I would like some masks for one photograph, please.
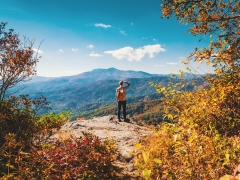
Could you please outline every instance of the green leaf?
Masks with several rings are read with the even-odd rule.
[[[143,170],[143,172],[142,172],[144,177],[146,180],[150,179],[151,174],[151,170]]]

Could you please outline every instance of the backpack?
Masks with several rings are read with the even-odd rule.
[[[119,88],[117,91],[117,100],[122,101],[126,100],[125,99],[125,95],[124,90],[123,88]]]

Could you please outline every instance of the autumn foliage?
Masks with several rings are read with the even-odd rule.
[[[111,163],[115,159],[116,149],[113,141],[109,140],[101,141],[98,137],[85,133],[84,137],[78,138],[68,135],[67,137],[65,132],[63,139],[61,135],[57,140],[52,140],[51,136],[57,133],[61,126],[65,123],[70,120],[70,113],[64,111],[57,114],[51,111],[50,105],[47,101],[45,97],[41,96],[39,98],[31,99],[24,95],[18,97],[9,95],[14,92],[10,90],[20,83],[29,80],[35,73],[35,66],[39,58],[32,49],[32,42],[25,38],[26,43],[22,43],[16,34],[12,30],[5,32],[6,23],[1,23],[0,26],[0,179],[8,180],[13,179],[63,179],[67,180],[78,179],[111,179],[115,177],[115,172]]]
[[[162,99],[164,115],[172,123],[162,123],[156,132],[152,136],[148,137],[140,144],[136,144],[135,164],[139,169],[145,179],[202,179],[207,180],[220,178],[226,180],[238,179],[240,149],[239,143],[240,123],[240,87],[239,44],[240,40],[239,33],[239,22],[240,18],[239,13],[240,3],[234,0],[228,1],[193,1],[163,0],[161,5],[163,17],[175,16],[177,20],[181,21],[183,24],[190,23],[190,27],[189,32],[194,35],[203,35],[200,40],[204,39],[209,41],[209,47],[205,47],[201,49],[196,49],[187,59],[184,63],[187,66],[192,61],[203,63],[213,67],[216,73],[198,77],[206,82],[202,88],[196,88],[192,91],[180,90],[186,86],[183,76],[185,76],[181,69],[178,84],[174,81],[170,82],[167,87],[154,84],[150,84],[156,88],[157,92],[165,95]],[[199,82],[197,78],[193,85]],[[193,71],[188,66],[188,70]]]
[[[31,76],[36,74],[36,63],[38,62],[39,58],[34,52],[32,48],[34,40],[31,40],[25,37],[24,38],[24,42],[21,42],[20,38],[19,38],[18,34],[14,33],[11,28],[8,33],[4,30],[7,23],[1,23],[0,26],[0,100],[5,99],[9,96],[14,94],[18,89],[13,90],[12,88],[22,82],[28,81],[31,77]]]
[[[112,163],[116,156],[116,148],[113,141],[108,140],[101,142],[99,138],[90,134],[85,134],[84,138],[78,139],[67,139],[63,141],[58,141],[54,143],[52,147],[46,149],[41,152],[41,156],[45,159],[50,166],[48,173],[44,176],[48,175],[50,179],[94,179],[115,178],[115,172]]]

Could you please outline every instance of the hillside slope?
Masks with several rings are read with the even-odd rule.
[[[57,90],[49,92],[38,92],[32,93],[31,97],[36,97],[40,95],[44,95],[52,105],[53,109],[57,111],[64,109],[68,109],[75,110],[80,107],[84,105],[94,103],[111,102],[115,102],[115,93],[116,89],[119,85],[118,84],[118,80],[102,80],[97,82],[85,85],[81,85],[61,90]],[[149,85],[150,82],[154,82],[156,83],[161,82],[166,85],[169,79],[165,77],[154,77],[152,78],[145,78],[127,79],[131,84],[131,85],[127,92],[127,97],[132,98],[140,96],[144,96],[153,94],[157,94],[155,88]]]
[[[154,99],[156,100],[144,100],[141,102],[139,102],[131,104],[127,104],[127,116],[133,118],[138,122],[142,120],[146,123],[148,124],[152,124],[156,125],[160,123],[163,119],[163,107],[160,100],[158,99]],[[80,117],[86,119],[90,119],[96,117],[111,115],[116,115],[117,113],[117,104],[115,103],[104,105],[100,103],[101,104],[93,104],[84,106],[76,110],[73,115],[73,119],[71,120],[75,120]]]
[[[113,68],[108,69],[96,69],[92,71],[79,74],[79,75],[65,77],[55,78],[49,78],[35,77],[33,83],[23,84],[27,87],[21,91],[19,91],[17,95],[24,94],[24,95],[28,94],[32,98],[38,97],[42,95],[46,97],[48,102],[50,102],[52,107],[54,111],[58,112],[62,110],[70,110],[75,113],[80,111],[80,109],[86,105],[91,104],[96,104],[110,103],[115,102],[115,90],[119,85],[118,83],[120,79],[126,80],[130,82],[131,86],[127,92],[127,96],[128,104],[132,103],[136,103],[143,100],[158,98],[155,88],[150,86],[149,83],[153,82],[157,84],[161,82],[165,86],[169,81],[169,75],[162,75],[150,74],[145,72],[139,71],[124,71]],[[191,82],[190,76],[188,76],[187,81]],[[84,109],[80,112],[84,112]]]

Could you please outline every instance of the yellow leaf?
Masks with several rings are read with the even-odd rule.
[[[236,177],[235,175],[235,179],[232,180],[239,180],[240,180],[240,175],[239,173]],[[229,179],[231,180],[233,179]]]
[[[216,74],[220,74],[221,72],[220,68],[217,68],[216,70]]]
[[[170,114],[167,115],[168,119],[169,119],[173,120],[173,116]]]
[[[228,163],[229,161],[230,154],[225,154],[226,160]]]
[[[205,64],[208,66],[212,63],[209,61]]]
[[[157,158],[156,157],[153,161],[159,164],[163,163],[162,162],[160,159]]]
[[[174,142],[176,142],[178,135],[179,134],[175,134],[174,137]]]
[[[137,143],[139,144],[135,144],[135,148],[138,150],[140,150],[142,146],[141,143]]]
[[[148,153],[144,152],[142,152],[142,155],[145,163],[147,163],[149,159],[149,151]]]
[[[226,175],[222,176],[219,180],[230,180],[231,175],[230,177],[230,175]]]

